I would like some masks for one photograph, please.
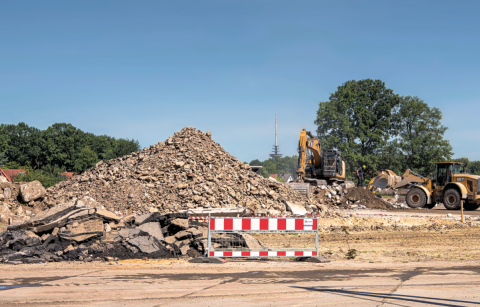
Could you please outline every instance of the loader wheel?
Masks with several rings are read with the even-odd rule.
[[[480,206],[480,204],[474,203],[464,203],[464,210],[469,211],[473,211],[479,208]]]
[[[409,191],[406,196],[406,202],[409,207],[414,208],[420,208],[425,206],[426,202],[426,196],[424,192],[420,189],[416,188]]]
[[[453,189],[449,189],[444,192],[443,203],[445,207],[449,210],[459,210],[460,208],[461,203],[461,199],[460,195],[457,190]]]

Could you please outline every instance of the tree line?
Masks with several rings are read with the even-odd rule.
[[[107,160],[126,155],[141,149],[138,140],[120,139],[105,135],[95,135],[81,130],[68,123],[56,123],[44,130],[29,126],[23,122],[16,125],[12,124],[0,124],[0,168],[26,168],[48,178],[55,176],[59,171],[82,172],[91,167],[101,160]]]

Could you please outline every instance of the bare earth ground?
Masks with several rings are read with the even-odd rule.
[[[331,259],[331,263],[320,264],[268,259],[232,260],[225,264],[191,264],[183,260],[168,260],[150,261],[134,260],[115,263],[92,262],[31,264],[18,266],[0,265],[0,306],[184,306],[188,305],[211,306],[239,305],[274,306],[474,306],[480,304],[480,228],[471,227],[462,229],[403,231],[382,230],[353,232],[325,231],[320,235],[320,252]],[[349,248],[357,250],[357,258],[347,261],[345,254]],[[300,238],[297,242],[308,241],[312,238]]]

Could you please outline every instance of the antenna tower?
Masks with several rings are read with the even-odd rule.
[[[269,157],[281,157],[282,155],[279,151],[279,147],[277,143],[277,115],[275,115],[275,145],[273,147],[273,153],[269,155],[271,156]]]

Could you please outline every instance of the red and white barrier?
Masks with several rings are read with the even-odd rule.
[[[282,218],[260,217],[246,217],[242,218],[222,217],[209,217],[208,250],[207,257],[314,257],[318,256],[318,222],[317,218]],[[290,232],[290,234],[296,234],[300,232],[306,232],[315,233],[315,247],[311,246],[307,248],[293,248],[290,250],[284,246],[275,244],[269,247],[265,245],[264,250],[249,250],[248,245],[230,245],[231,243],[224,245],[218,245],[218,238],[228,240],[228,236],[216,236],[216,249],[212,245],[212,234],[217,233],[221,233],[226,234],[236,232],[244,233],[275,233],[284,234]],[[279,236],[277,240],[285,240],[285,236]],[[298,236],[293,235],[293,240],[297,240]]]
[[[208,253],[210,257],[312,257],[317,256],[317,251],[212,251]]]
[[[210,223],[210,230],[224,231],[229,230],[235,231],[236,230],[247,230],[258,231],[262,230],[267,231],[275,231],[279,230],[292,231],[309,231],[316,230],[317,226],[317,219],[301,218],[216,218],[212,217]]]

